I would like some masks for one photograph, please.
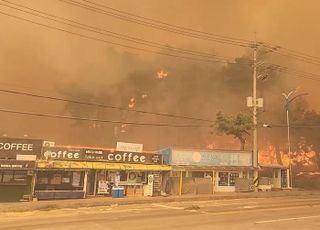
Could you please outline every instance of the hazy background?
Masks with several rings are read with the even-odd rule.
[[[197,117],[214,121],[216,112],[242,112],[250,114],[245,98],[252,94],[252,71],[250,65],[244,65],[253,57],[250,49],[191,38],[142,26],[85,10],[57,0],[9,0],[29,7],[119,33],[182,48],[211,53],[235,58],[236,64],[206,63],[186,60],[124,48],[82,38],[22,21],[0,14],[0,85],[0,89],[10,89],[66,98],[155,112]],[[125,0],[119,1],[91,0],[108,6],[142,16],[206,32],[239,38],[268,42],[316,56],[320,56],[320,47],[318,43],[320,38],[319,17],[318,10],[320,6],[320,1],[268,0],[223,0],[164,0],[160,1],[140,0],[135,1]],[[39,138],[65,144],[98,145],[114,146],[116,141],[144,143],[146,149],[157,149],[169,146],[191,147],[204,148],[210,145],[216,148],[238,148],[239,143],[231,138],[220,137],[210,134],[211,128],[143,127],[139,126],[92,122],[83,122],[0,113],[0,133],[9,137],[22,137]],[[108,120],[144,123],[194,124],[208,125],[208,123],[162,117],[110,109],[105,109],[0,93],[0,108],[24,111],[103,119]],[[319,82],[274,72],[265,81],[258,81],[258,96],[264,98],[265,104],[263,111],[259,111],[259,121],[285,123],[284,101],[282,93],[298,88],[299,92],[308,92],[307,103],[299,99],[297,103],[316,111],[320,110],[318,86]],[[259,59],[320,75],[319,66],[297,61],[288,57],[282,57],[274,53],[269,53]],[[17,15],[72,31],[86,34],[90,33],[31,16],[0,5],[0,11]],[[277,137],[274,133],[285,136],[285,130],[270,131],[259,129],[261,145]],[[90,35],[116,42],[119,40],[92,34]],[[156,78],[161,70],[168,76],[161,79]]]

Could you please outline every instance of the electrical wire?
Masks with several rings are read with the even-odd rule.
[[[103,4],[96,3],[88,0],[81,0],[91,5],[82,4],[81,2],[72,0],[60,0],[60,1],[90,10],[98,13],[102,13],[111,16],[124,20],[128,21],[133,22],[158,29],[164,30],[175,33],[200,39],[208,40],[212,37],[213,41],[224,43],[228,43],[232,45],[236,45],[248,47],[254,47],[255,42],[250,40],[244,39],[235,38],[214,34],[196,30],[176,25],[171,24],[157,20],[137,15],[123,11],[107,6]],[[262,43],[266,47],[270,49],[270,46],[273,52],[283,56],[294,58],[301,61],[312,64],[320,65],[320,58],[307,54],[301,52],[278,46],[276,50],[275,48],[268,43]],[[101,8],[107,9],[121,14],[112,13],[107,11],[102,10]],[[205,37],[199,37],[199,33],[200,34]],[[220,40],[214,40],[215,39],[222,39]],[[97,6],[93,7],[92,5]]]
[[[124,121],[106,120],[92,118],[80,117],[69,116],[41,113],[27,112],[21,111],[11,110],[0,108],[0,112],[13,114],[22,115],[51,118],[62,119],[74,120],[83,121],[88,121],[93,122],[91,121],[104,123],[121,124],[131,125],[138,126],[143,126],[162,127],[166,127],[185,128],[210,128],[214,127],[211,125],[203,125],[183,124],[177,124],[157,123],[146,123],[128,122]]]
[[[269,51],[271,51],[268,53],[275,53],[279,55],[292,58],[297,60],[302,61],[306,63],[315,65],[320,66],[320,58],[306,54],[302,54],[302,53],[297,51],[291,50],[290,49],[275,45],[265,42],[262,42],[262,46],[263,46]]]
[[[61,29],[61,28],[49,25],[38,22],[25,18],[15,15],[0,11],[0,14],[7,16],[30,23],[48,28],[77,36],[91,40],[95,40],[96,41],[126,48],[132,49],[149,53],[152,53],[167,56],[188,60],[200,62],[213,63],[214,63],[237,64],[234,62],[235,63],[224,61],[195,58],[187,56],[183,56],[157,51],[141,48],[128,45],[116,42],[114,42],[83,34],[70,31],[65,29]]]
[[[82,1],[104,8],[120,13],[126,15],[128,15],[145,20],[168,26],[177,28],[194,32],[211,36],[219,38],[226,39],[233,41],[245,42],[245,43],[249,44],[254,43],[254,42],[250,40],[237,38],[220,35],[206,32],[201,31],[190,28],[185,27],[177,25],[167,23],[162,21],[149,18],[138,15],[123,11],[101,4],[86,0],[82,0]]]
[[[231,45],[243,47],[250,47],[253,45],[250,43],[237,41],[235,40],[220,38],[215,38],[211,36],[207,36],[203,34],[192,33],[192,32],[179,29],[173,27],[171,28],[167,26],[157,24],[139,19],[128,16],[123,15],[104,10],[98,7],[88,5],[77,1],[69,0],[58,0],[60,1],[68,4],[86,9],[90,11],[106,15],[126,21],[135,23],[141,25],[147,26],[152,28],[177,34],[199,39],[204,40],[212,41],[221,43]]]
[[[152,115],[168,117],[173,118],[185,119],[199,121],[208,122],[212,123],[215,121],[211,120],[193,117],[177,115],[164,113],[159,113],[147,111],[132,109],[131,109],[109,105],[102,104],[91,102],[87,102],[62,98],[49,96],[25,92],[13,90],[4,89],[0,89],[0,92],[12,94],[39,98],[58,101],[66,102],[76,104],[92,106],[103,108],[114,109],[125,111],[140,113]]]
[[[270,64],[269,67],[273,70],[277,70],[283,73],[290,74],[300,78],[303,78],[315,81],[320,81],[320,75],[303,71],[286,67],[284,66],[274,64]]]
[[[9,1],[5,0],[0,0],[13,5],[17,7],[15,7],[8,5],[0,3],[0,5],[26,13],[42,18],[63,24],[70,26],[87,31],[123,40],[155,48],[159,48],[185,54],[207,58],[209,58],[231,62],[230,59],[234,59],[234,57],[229,57],[223,56],[202,52],[185,49],[174,47],[170,45],[163,44],[134,37],[123,34],[117,33],[94,26],[92,26],[62,17],[51,14],[29,7],[19,4],[13,3]],[[26,9],[30,11],[27,11],[20,8],[22,8]]]

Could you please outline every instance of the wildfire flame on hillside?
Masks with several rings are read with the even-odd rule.
[[[162,69],[160,72],[157,72],[157,79],[164,79],[168,76],[168,72],[164,72]]]
[[[128,107],[130,108],[134,108],[135,106],[135,99],[136,98],[132,97],[129,102]]]
[[[262,164],[280,164],[282,163],[277,160],[280,158],[284,166],[288,166],[290,162],[291,157],[291,161],[292,165],[309,166],[314,166],[315,164],[316,152],[311,149],[311,147],[307,147],[303,149],[301,148],[300,147],[298,151],[292,152],[290,157],[289,156],[287,152],[279,151],[277,154],[276,149],[274,146],[271,145],[264,148],[259,149],[259,163]]]

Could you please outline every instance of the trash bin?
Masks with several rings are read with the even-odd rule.
[[[124,187],[113,187],[112,190],[112,198],[120,198],[124,197]]]
[[[123,187],[119,187],[118,190],[118,198],[120,198],[124,197],[124,188]]]
[[[119,197],[118,194],[119,196],[118,188],[114,188],[116,187],[112,188],[112,198],[118,198]]]

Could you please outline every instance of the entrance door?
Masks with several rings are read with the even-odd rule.
[[[281,188],[288,188],[288,170],[286,169],[281,169]]]
[[[96,170],[90,170],[88,174],[87,187],[87,195],[94,195],[95,183],[95,178]]]
[[[217,186],[216,191],[235,191],[235,179],[239,177],[239,173],[237,172],[219,172],[217,173],[216,184]]]

